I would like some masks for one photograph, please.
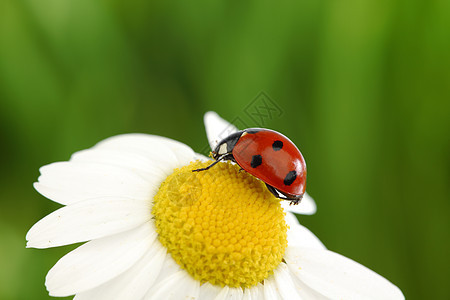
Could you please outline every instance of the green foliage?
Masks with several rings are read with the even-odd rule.
[[[49,299],[43,283],[46,272],[68,249],[25,250],[25,233],[32,224],[59,207],[33,190],[32,183],[37,180],[39,167],[50,162],[69,159],[71,153],[91,146],[103,138],[124,132],[142,132],[167,136],[189,144],[197,151],[205,150],[206,139],[201,119],[205,111],[214,110],[229,120],[236,119],[249,126],[262,125],[284,132],[300,147],[308,163],[308,190],[318,203],[318,214],[299,219],[319,236],[330,249],[352,258],[381,274],[400,287],[408,299],[449,299],[447,283],[449,277],[450,179],[450,1],[426,1],[297,1],[292,3],[267,1],[209,1],[174,3],[165,1],[3,0],[0,4],[0,150],[1,158],[0,197],[0,299]],[[281,117],[264,118],[264,124],[256,124],[244,110],[261,91],[265,91],[283,112]]]

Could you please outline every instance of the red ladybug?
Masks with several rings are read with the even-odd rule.
[[[259,128],[249,128],[232,134],[220,141],[212,153],[213,158],[217,160],[207,167],[195,170],[193,171],[202,171],[207,170],[220,161],[225,160],[229,160],[235,162],[244,170],[266,183],[267,188],[278,198],[285,200],[291,200],[291,204],[298,204],[301,200],[305,192],[306,184],[306,163],[301,153],[291,140],[282,134],[272,130]]]

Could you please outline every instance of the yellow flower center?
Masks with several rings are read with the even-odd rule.
[[[253,286],[270,276],[282,260],[287,244],[287,227],[279,200],[270,193],[263,183],[244,171],[239,171],[239,167],[230,163],[220,163],[206,171],[192,172],[192,170],[207,167],[211,163],[196,161],[187,166],[175,170],[162,184],[155,198],[152,211],[160,241],[178,264],[196,279],[203,283],[208,282],[215,285],[244,288]]]

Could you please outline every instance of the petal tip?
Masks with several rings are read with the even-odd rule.
[[[289,212],[297,214],[308,215],[312,215],[316,213],[317,211],[317,206],[313,198],[306,193],[305,194],[301,202],[297,205],[290,205],[289,201],[282,201],[281,204],[284,209]]]
[[[204,115],[204,120],[206,123],[206,120],[211,118],[218,117],[220,116],[214,111],[207,111]]]
[[[33,187],[36,191],[40,192],[39,191],[40,184],[39,181],[33,183]]]
[[[216,112],[212,111],[207,111],[204,116],[204,123],[209,144],[210,144],[211,149],[214,149],[217,143],[224,138],[230,134],[234,132],[238,131],[237,127],[220,117]]]

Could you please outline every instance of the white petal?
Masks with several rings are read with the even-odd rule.
[[[281,201],[281,204],[285,211],[288,211],[294,213],[306,215],[311,215],[316,213],[317,209],[315,202],[312,197],[305,193],[302,200],[301,201],[298,205],[290,205],[290,201]]]
[[[231,300],[241,300],[243,297],[243,292],[242,288],[238,287],[239,288],[231,288],[229,289],[227,297],[224,299]]]
[[[195,159],[198,160],[202,161],[203,162],[210,161],[212,164],[213,160],[212,159],[202,154],[200,154],[196,153]]]
[[[133,153],[141,155],[156,162],[165,167],[169,175],[173,170],[173,169],[187,164],[195,158],[195,153],[191,148],[184,144],[167,138],[154,135],[142,134],[125,134],[109,138],[98,143],[94,148],[99,149],[111,149],[124,151],[129,153]]]
[[[57,163],[42,167],[39,182],[35,184],[35,188],[43,195],[62,204],[70,203],[98,196],[125,196],[150,199],[154,194],[156,189],[167,176],[172,173],[174,168],[180,167],[196,159],[197,155],[192,149],[181,143],[163,137],[141,134],[128,134],[109,138],[97,144],[94,148],[78,152],[73,155],[70,162]]]
[[[161,270],[167,251],[160,243],[155,241],[148,252],[128,270],[122,274],[98,287],[76,295],[74,300],[101,300],[124,299],[142,299],[152,285],[153,285]]]
[[[301,300],[301,296],[297,293],[296,288],[292,279],[292,275],[288,269],[287,265],[285,263],[281,263],[274,271],[273,277],[277,285],[279,294],[280,294],[282,299],[289,300]]]
[[[301,247],[319,249],[327,249],[324,245],[319,239],[319,238],[312,233],[309,229],[304,226],[300,224],[295,225],[291,224],[287,232],[288,247]]]
[[[150,209],[150,201],[133,200],[128,198],[112,197],[102,197],[81,201],[59,209],[37,222],[29,231],[26,237],[28,241],[27,247],[44,248],[60,246],[104,237],[132,229],[150,220],[151,216]]]
[[[202,300],[206,300],[215,299],[220,293],[222,289],[220,286],[213,285],[208,282],[206,282],[200,286],[200,290],[199,299]]]
[[[194,279],[185,271],[181,270],[173,274],[165,279],[165,280],[154,286],[149,290],[145,299],[154,300],[166,299],[168,300],[191,299],[199,299],[200,282]]]
[[[227,286],[224,286],[220,291],[218,295],[214,298],[211,299],[218,300],[241,300],[243,297],[243,292],[242,288],[231,288]]]
[[[152,136],[155,141],[157,139],[161,142],[165,143],[166,146],[171,149],[173,153],[174,153],[178,160],[180,165],[186,165],[188,164],[195,159],[196,153],[188,146],[180,142],[165,137],[157,136]]]
[[[282,299],[280,294],[279,293],[278,288],[276,284],[276,282],[273,276],[270,276],[268,279],[264,280],[264,299],[267,300],[280,300]]]
[[[292,226],[292,225],[296,225],[300,224],[295,214],[292,213],[288,211],[285,211],[286,215],[285,214],[285,218],[287,225]]]
[[[46,286],[52,296],[67,296],[89,290],[102,284],[121,274],[132,266],[149,250],[157,235],[153,224],[149,222],[135,229],[112,236],[88,242],[62,257],[48,273],[46,279]]]
[[[291,278],[296,288],[297,293],[300,295],[301,299],[316,300],[327,300],[331,298],[326,297],[314,290],[304,283],[296,276],[291,272]]]
[[[243,300],[263,300],[264,298],[264,288],[262,284],[258,282],[257,286],[256,286],[249,288],[244,289],[244,291]]]
[[[164,281],[169,277],[178,272],[182,270],[180,266],[176,263],[170,254],[167,254],[164,261],[162,266],[161,271],[153,285],[154,286],[160,285],[160,283]]]
[[[336,253],[326,250],[295,247],[288,247],[284,257],[291,272],[296,275],[299,279],[313,289],[327,297],[335,299],[404,299],[402,292],[393,284],[378,274],[354,261]]]
[[[227,299],[228,294],[230,289],[228,286],[224,286],[220,291],[218,295],[214,298],[212,299],[217,300],[223,300]]]
[[[73,154],[70,161],[75,162],[95,163],[99,163],[121,167],[138,173],[151,183],[158,186],[166,177],[167,170],[158,163],[148,158],[136,153],[129,153],[124,151],[109,149],[99,149],[95,148],[80,151]]]
[[[204,122],[208,141],[210,145],[212,150],[214,150],[218,142],[220,141],[229,135],[240,130],[235,127],[235,126],[223,119],[216,113],[212,111],[210,111],[204,114]]]
[[[122,197],[145,200],[151,199],[159,186],[154,186],[137,173],[123,168],[109,165],[92,163],[72,162],[58,162],[40,168],[41,175],[38,182],[34,184],[35,189],[46,197],[61,204],[67,204],[97,197],[111,196]]]

